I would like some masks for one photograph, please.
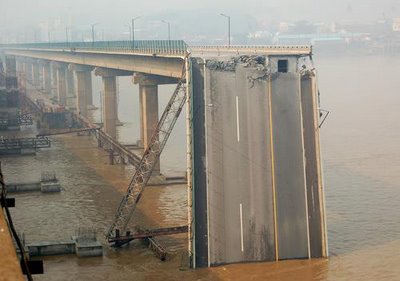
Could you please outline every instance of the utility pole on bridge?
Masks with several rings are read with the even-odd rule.
[[[228,47],[230,47],[231,43],[231,36],[230,32],[231,34],[230,27],[230,16],[226,15],[222,13],[220,15],[228,19]]]
[[[137,16],[137,17],[132,18],[132,26],[131,28],[132,32],[131,30],[132,36],[132,49],[134,49],[135,45],[135,34],[134,36],[135,30],[135,20],[139,19],[140,17],[141,19],[141,16]]]

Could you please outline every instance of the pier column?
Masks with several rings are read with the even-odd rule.
[[[103,130],[112,137],[116,139],[116,123],[118,119],[117,96],[117,76],[130,76],[133,74],[132,72],[101,68],[95,68],[95,75],[102,77],[103,83],[103,121],[104,123]]]
[[[145,150],[150,143],[153,134],[158,122],[158,85],[139,84],[139,94],[141,97],[141,112],[142,122],[141,126],[143,131],[143,135],[142,139]]]
[[[145,150],[149,146],[153,134],[157,126],[159,120],[158,111],[158,85],[165,84],[176,84],[178,79],[154,75],[149,75],[145,74],[135,73],[134,79],[134,83],[139,85],[139,100],[141,128],[141,141]],[[153,176],[160,172],[160,162],[159,160],[153,171]]]
[[[50,63],[45,63],[47,64],[43,64],[42,72],[43,78],[43,85],[45,90],[48,95],[51,95],[52,90],[51,83],[51,74]]]
[[[67,99],[66,93],[67,95],[66,88],[66,71],[67,65],[62,63],[58,63],[56,64],[57,84],[57,99],[59,104],[63,106],[66,106],[66,97]]]
[[[32,64],[32,85],[36,87],[39,87],[40,85],[40,67],[38,62],[37,61],[33,61]]]
[[[26,59],[25,62],[25,70],[26,84],[29,89],[31,87],[32,79],[32,65],[30,60],[28,59]]]
[[[66,69],[66,78],[67,96],[67,106],[71,108],[74,108],[76,105],[75,96],[76,98],[75,89],[75,83],[73,73],[74,72],[69,69]]]
[[[8,89],[17,88],[17,81],[16,62],[16,57],[14,56],[6,56],[5,60],[5,64],[6,84],[6,88]]]
[[[103,130],[112,137],[116,139],[116,130],[117,110],[116,112],[117,105],[116,80],[116,76],[112,76],[108,77],[104,76],[102,77],[103,83],[103,103],[104,107],[103,114],[103,121],[104,123]]]
[[[51,76],[51,83],[52,93],[53,97],[57,97],[57,84],[58,86],[57,77],[57,62],[53,62],[50,64]]]
[[[18,78],[22,88],[26,89],[26,64],[25,60],[20,60],[19,76]]]
[[[89,108],[93,108],[93,104],[92,81],[92,75],[91,71],[87,71],[85,72],[85,76],[86,84],[85,82],[86,88],[85,92],[86,96],[86,103]]]
[[[50,95],[51,93],[51,82],[50,67],[50,63],[51,62],[42,60],[38,63],[40,64],[41,78],[41,84],[40,82],[41,87],[45,92],[46,94]]]
[[[87,95],[88,91],[91,91],[92,87],[91,70],[92,72],[93,68],[89,66],[82,65],[70,64],[69,66],[69,70],[74,71],[76,75],[76,109],[79,114],[85,117],[88,117],[87,110]]]
[[[16,77],[16,57],[14,56],[6,56],[5,61],[5,72],[8,77]]]

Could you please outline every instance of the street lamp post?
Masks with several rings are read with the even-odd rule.
[[[94,45],[95,39],[95,28],[94,27],[100,23],[93,23],[95,24],[91,24],[92,32],[92,42]]]
[[[230,16],[226,15],[222,13],[220,15],[226,18],[227,18],[228,22],[228,47],[230,47],[231,43],[231,37],[230,32],[231,34],[230,27]]]
[[[168,41],[172,40],[171,39],[170,34],[170,22],[168,22],[164,20],[161,21],[166,24],[167,24],[168,28]]]
[[[65,28],[66,40],[67,44],[69,41],[68,28],[67,26]]]
[[[132,33],[131,31],[132,35],[132,49],[134,49],[135,43],[134,44],[135,40],[135,34],[134,36],[135,30],[135,21],[140,18],[142,17],[140,16],[134,18],[133,17],[131,22],[132,28],[131,26]]]

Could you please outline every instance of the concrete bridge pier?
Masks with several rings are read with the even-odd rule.
[[[18,87],[17,86],[17,80],[16,61],[16,57],[14,56],[6,56],[5,60],[5,64],[6,82],[6,89],[10,89]]]
[[[70,108],[75,108],[76,104],[76,99],[75,101],[76,96],[75,91],[75,84],[73,72],[68,67],[66,70],[66,78],[67,96],[67,106]]]
[[[14,56],[6,56],[5,61],[5,72],[8,77],[15,77],[17,76],[16,69],[17,71],[16,57]]]
[[[17,71],[18,71],[18,80],[22,87],[22,88],[26,88],[26,65],[25,60],[21,59],[18,60],[19,64],[19,67]]]
[[[70,71],[74,71],[76,76],[76,109],[79,114],[85,117],[89,116],[88,115],[87,108],[87,97],[92,89],[92,85],[91,72],[93,69],[92,67],[83,65],[70,64],[68,67]]]
[[[31,86],[32,82],[32,64],[30,59],[26,59],[25,62],[25,73],[26,81],[28,88]]]
[[[149,75],[145,74],[135,73],[134,79],[134,83],[139,85],[139,97],[141,138],[141,142],[145,150],[149,146],[152,136],[157,125],[159,120],[158,111],[158,85],[165,84],[177,84],[177,79],[173,78],[155,75]],[[153,171],[153,175],[156,175],[160,173],[160,162],[159,160]]]
[[[58,63],[57,66],[57,99],[59,104],[63,106],[66,106],[67,97],[66,80],[66,65],[61,63]]]
[[[40,87],[40,66],[38,61],[34,60],[32,63],[32,85],[35,87]]]
[[[50,63],[47,61],[40,61],[40,65],[41,69],[40,68],[42,75],[41,87],[49,96],[51,93],[51,82]]]
[[[86,88],[85,95],[86,93],[86,103],[88,108],[93,108],[93,98],[92,81],[92,74],[90,70],[89,72],[85,72]]]
[[[104,127],[103,125],[103,130],[112,137],[115,138],[117,137],[116,130],[116,124],[118,120],[117,95],[117,76],[130,76],[134,73],[128,71],[124,71],[102,68],[95,68],[95,76],[101,76],[103,81],[103,117]]]
[[[51,84],[52,92],[51,92],[53,97],[57,98],[57,87],[58,83],[57,74],[57,62],[53,61],[50,65],[51,77]]]

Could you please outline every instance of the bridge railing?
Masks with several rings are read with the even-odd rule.
[[[312,46],[308,45],[233,45],[229,46],[225,45],[202,45],[198,46],[189,46],[189,51],[193,54],[197,54],[204,55],[214,53],[219,55],[223,54],[230,55],[253,54],[257,54],[261,55],[265,54],[272,55],[274,54],[279,55],[308,55],[312,53]]]
[[[185,55],[188,48],[187,44],[182,40],[138,40],[136,41],[107,41],[85,42],[65,42],[43,43],[34,43],[12,44],[0,44],[0,48],[7,49],[29,49],[58,50],[75,52],[84,51],[92,51],[115,52],[133,53],[152,54],[175,55]]]

